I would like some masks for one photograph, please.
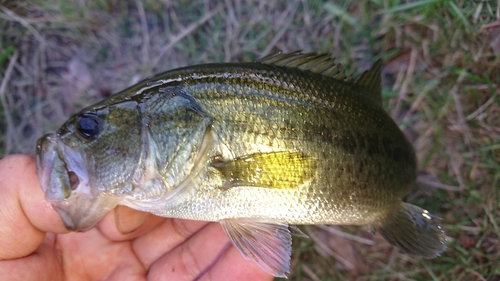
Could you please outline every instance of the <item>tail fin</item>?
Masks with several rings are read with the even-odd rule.
[[[402,203],[399,209],[382,225],[378,229],[382,236],[390,243],[398,247],[405,253],[426,258],[434,258],[444,251],[446,247],[447,238],[441,225],[438,221],[438,218],[421,208],[407,203]]]

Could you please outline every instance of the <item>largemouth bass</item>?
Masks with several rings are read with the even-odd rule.
[[[152,77],[74,115],[55,133],[42,136],[37,145],[37,161],[41,187],[69,230],[84,231],[90,229],[110,210],[119,204],[165,217],[220,222],[231,241],[245,258],[254,262],[272,275],[283,277],[289,270],[293,225],[307,224],[372,225],[388,241],[406,253],[427,258],[435,257],[445,249],[446,236],[436,217],[421,208],[401,201],[416,184],[416,157],[412,147],[396,124],[383,109],[381,95],[381,61],[376,62],[373,67],[355,80],[346,77],[340,65],[327,55],[294,53],[272,54],[254,63],[223,63],[199,65],[172,70]]]

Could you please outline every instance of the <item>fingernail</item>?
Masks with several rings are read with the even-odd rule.
[[[142,212],[132,209],[128,207],[119,205],[114,209],[115,217],[115,223],[117,228],[119,232],[123,234],[127,234],[132,232],[136,230],[145,223],[149,216],[149,213]]]

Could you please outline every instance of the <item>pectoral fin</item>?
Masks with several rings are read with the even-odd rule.
[[[441,225],[438,221],[437,217],[424,210],[419,207],[406,203],[402,203],[400,207],[395,214],[387,219],[386,223],[379,227],[378,229],[381,234],[387,241],[401,249],[405,253],[426,258],[433,258],[439,255],[446,247],[445,245],[448,238],[445,234]]]
[[[295,188],[306,182],[314,176],[316,169],[316,162],[314,158],[297,152],[271,152],[269,153],[256,153],[245,156],[229,161],[225,161],[217,160],[212,162],[212,166],[219,170],[228,179],[222,188],[229,188],[237,186],[255,186],[267,188]]]
[[[221,225],[231,241],[245,259],[253,262],[258,265],[261,269],[274,276],[279,277],[286,278],[285,273],[289,273],[292,240],[288,225],[272,223],[260,222],[254,219],[225,219],[220,221]]]

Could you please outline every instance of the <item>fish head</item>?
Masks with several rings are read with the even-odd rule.
[[[131,181],[141,157],[141,147],[142,143],[140,133],[142,126],[137,111],[135,102],[131,101],[109,106],[86,109],[70,118],[56,133],[48,134],[39,139],[37,145],[37,165],[40,184],[45,193],[45,198],[52,203],[53,208],[58,212],[67,229],[77,231],[85,231],[91,228],[101,220],[103,216],[120,202],[127,191],[133,188]]]

